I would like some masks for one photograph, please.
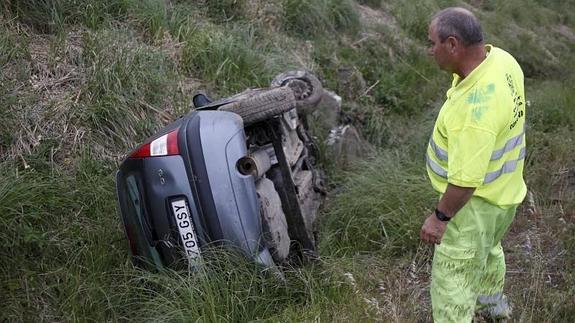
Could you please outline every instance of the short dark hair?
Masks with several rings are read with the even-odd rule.
[[[483,37],[481,25],[478,19],[469,11],[463,8],[457,7],[450,7],[442,10],[433,16],[432,23],[435,26],[435,30],[441,42],[444,42],[449,36],[453,36],[460,40],[465,46],[469,46],[479,44],[483,42]]]

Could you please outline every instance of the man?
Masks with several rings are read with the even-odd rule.
[[[441,69],[453,74],[452,86],[447,92],[447,98],[438,115],[426,154],[428,174],[433,187],[442,194],[435,211],[425,220],[420,233],[421,239],[428,243],[436,244],[432,268],[431,294],[434,320],[440,322],[471,322],[476,309],[482,309],[493,317],[509,317],[510,309],[503,294],[505,263],[500,241],[513,220],[517,206],[526,195],[526,186],[522,177],[525,154],[525,107],[523,73],[513,57],[501,49],[484,44],[480,23],[472,13],[462,8],[447,8],[434,15],[429,27],[430,54]]]

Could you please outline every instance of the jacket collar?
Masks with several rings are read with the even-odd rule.
[[[453,73],[453,79],[451,88],[447,92],[447,99],[454,99],[464,93],[470,88],[474,86],[483,76],[492,64],[495,59],[496,54],[498,49],[490,44],[486,44],[485,47],[487,54],[486,58],[463,80],[460,79],[459,75]]]

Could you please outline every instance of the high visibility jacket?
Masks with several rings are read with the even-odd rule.
[[[488,57],[462,81],[455,73],[451,88],[447,92],[447,98],[438,115],[426,153],[427,171],[433,187],[444,194],[448,183],[463,187],[476,187],[474,195],[483,198],[492,204],[502,206],[519,204],[526,195],[526,186],[522,176],[526,151],[525,134],[525,104],[523,72],[514,58],[503,50],[487,44]]]

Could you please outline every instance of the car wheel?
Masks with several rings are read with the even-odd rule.
[[[276,88],[268,89],[249,90],[240,94],[233,102],[220,106],[217,110],[233,112],[241,116],[245,125],[252,124],[286,112],[296,107],[296,102],[292,90],[285,87],[280,87]]]
[[[272,80],[271,85],[273,87],[289,87],[294,93],[297,106],[300,110],[304,110],[307,108],[314,107],[321,99],[323,92],[323,88],[318,78],[309,71],[295,70],[297,71],[289,71],[278,75]]]

